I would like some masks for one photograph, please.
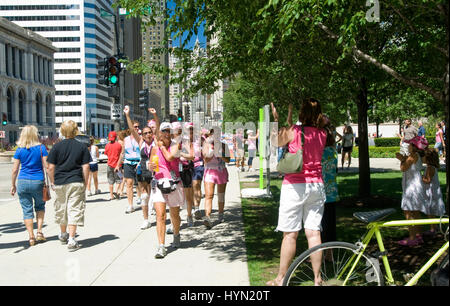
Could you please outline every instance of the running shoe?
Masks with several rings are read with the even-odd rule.
[[[62,233],[58,235],[58,237],[59,241],[63,244],[67,244],[68,243],[69,235],[66,231],[65,233]]]
[[[192,216],[187,216],[187,221],[188,227],[192,227],[194,225],[193,218]]]
[[[68,245],[67,246],[69,251],[74,251],[78,250],[81,246],[74,238],[72,241],[68,242]]]
[[[142,230],[143,230],[147,229],[151,227],[151,222],[150,224],[149,220],[144,220],[140,228]]]
[[[128,206],[125,212],[126,214],[133,213],[135,210],[133,206]]]
[[[201,220],[202,217],[201,212],[199,209],[196,209],[194,212],[194,216],[196,220]]]
[[[219,213],[218,216],[218,223],[222,223],[224,220],[224,213]]]
[[[166,255],[166,250],[164,246],[165,245],[160,245],[157,250],[156,255],[155,253],[155,258],[160,259],[165,257]]]
[[[178,235],[174,235],[173,238],[173,247],[175,248],[179,248],[181,245],[181,236],[179,233]]]
[[[171,224],[167,226],[166,233],[169,234],[173,234],[173,231],[172,224]]]
[[[212,223],[210,217],[206,216],[205,216],[204,220],[204,224],[208,230],[212,228]]]

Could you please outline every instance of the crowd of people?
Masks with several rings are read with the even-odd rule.
[[[211,215],[215,189],[217,184],[218,222],[224,222],[225,195],[228,178],[226,163],[231,162],[227,144],[221,140],[220,131],[203,129],[196,135],[193,123],[160,122],[155,110],[149,107],[149,113],[154,117],[141,130],[139,122],[132,120],[127,105],[124,112],[129,129],[117,133],[113,131],[109,133],[105,153],[108,157],[107,172],[110,200],[120,199],[126,187],[127,206],[125,213],[134,213],[134,188],[136,184],[137,203],[142,206],[143,222],[140,228],[144,230],[152,226],[149,217],[153,213],[156,217],[156,231],[158,244],[154,258],[164,258],[166,254],[165,241],[167,232],[173,234],[173,247],[178,248],[181,242],[181,208],[186,206],[188,227],[194,226],[194,219],[202,221],[207,230],[213,226]],[[300,231],[304,229],[309,248],[324,242],[336,240],[336,204],[339,200],[338,188],[336,180],[338,165],[337,141],[343,141],[342,168],[347,154],[350,166],[354,137],[351,127],[347,126],[342,135],[338,133],[328,117],[323,114],[319,100],[310,98],[303,101],[296,124],[292,124],[292,105],[289,106],[287,125],[275,131],[281,152],[279,161],[287,155],[302,152],[302,170],[284,174],[281,190],[277,230],[283,232],[278,273],[275,279],[268,281],[266,285],[280,285],[296,252],[296,242]],[[31,246],[46,240],[42,232],[45,209],[43,190],[46,174],[55,193],[55,222],[60,225],[59,240],[68,246],[69,251],[81,248],[75,237],[77,226],[83,226],[86,201],[86,192],[90,194],[90,180],[94,180],[94,194],[98,194],[98,151],[92,139],[86,144],[76,139],[79,132],[75,122],[69,120],[62,123],[60,131],[64,139],[53,146],[49,152],[39,143],[37,127],[25,126],[22,131],[14,158],[11,194],[18,193]],[[402,131],[400,151],[396,156],[401,162],[403,195],[401,205],[407,219],[418,219],[421,213],[431,216],[442,216],[445,211],[437,173],[439,168],[439,147],[429,148],[423,129],[413,127],[410,120],[406,120]],[[245,153],[244,144],[248,145],[249,156],[248,165],[250,172],[256,151],[259,131],[247,131],[247,140],[239,129],[233,139],[233,148],[237,169],[244,170]],[[397,242],[401,245],[414,246],[424,242],[417,227],[410,227],[409,237]],[[310,258],[317,286],[322,282],[319,271],[322,253]],[[437,124],[436,143],[440,142],[445,152],[443,125]],[[33,205],[36,212],[38,229],[35,237],[33,230]],[[204,216],[201,212],[202,181],[204,185]],[[278,113],[272,103],[273,120],[278,122]],[[168,208],[171,225],[166,228],[166,208]],[[432,228],[426,234],[434,235],[436,229]]]
[[[165,238],[167,233],[173,233],[173,247],[178,248],[181,243],[180,229],[181,225],[180,211],[183,206],[187,209],[187,226],[194,227],[194,219],[203,221],[204,226],[209,230],[214,226],[211,217],[215,189],[217,184],[218,223],[224,222],[225,194],[228,178],[228,173],[225,163],[230,161],[228,146],[220,141],[220,135],[213,130],[202,129],[200,135],[194,135],[194,125],[189,122],[183,124],[179,122],[160,122],[155,110],[149,109],[154,118],[140,130],[139,122],[131,120],[128,105],[124,110],[129,129],[118,132],[113,131],[109,133],[105,153],[108,157],[107,172],[110,200],[121,199],[124,187],[128,203],[125,213],[129,214],[135,212],[134,197],[134,189],[136,189],[137,199],[136,204],[140,204],[143,214],[142,230],[152,227],[148,217],[153,213],[156,217],[156,229],[158,244],[155,257],[162,258],[166,257]],[[76,123],[69,120],[61,123],[60,132],[64,139],[54,145],[49,152],[39,140],[37,127],[29,125],[23,128],[14,157],[11,194],[17,193],[23,210],[24,221],[29,235],[29,246],[46,240],[42,230],[44,220],[45,206],[43,195],[44,181],[47,176],[51,188],[55,193],[55,222],[60,225],[59,240],[68,247],[69,251],[78,250],[81,246],[75,238],[77,226],[84,226],[86,196],[100,193],[98,186],[98,162],[99,152],[92,138],[87,142],[79,139],[79,131]],[[38,229],[35,237],[33,228],[33,206],[38,220]],[[202,194],[202,181],[204,185],[204,216],[200,209]],[[166,207],[169,211],[171,225],[166,230]],[[94,183],[94,192],[91,192],[91,179]]]

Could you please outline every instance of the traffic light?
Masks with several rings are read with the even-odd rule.
[[[182,113],[182,109],[180,108],[179,107],[177,117],[178,121],[182,121],[183,119]]]
[[[108,65],[109,63],[106,57],[98,62],[98,74],[100,78],[99,79],[99,84],[109,86],[109,67]]]
[[[121,70],[121,67],[119,62],[119,58],[116,56],[110,56],[108,59],[108,64],[107,62],[108,70],[108,80],[109,86],[118,86],[119,84],[119,74]]]
[[[8,122],[7,118],[7,114],[6,113],[2,113],[2,126],[6,126]]]
[[[148,89],[144,89],[139,91],[139,107],[142,108],[147,109],[149,106],[149,94]]]

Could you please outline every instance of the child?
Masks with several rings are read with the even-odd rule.
[[[401,208],[404,212],[406,220],[421,219],[421,212],[427,214],[427,209],[425,205],[425,198],[421,172],[422,168],[422,162],[421,158],[424,154],[424,150],[428,144],[425,138],[417,136],[410,140],[406,140],[405,142],[409,143],[409,156],[406,157],[399,153],[395,155],[401,162],[400,168],[403,173],[402,184],[403,193],[402,194]],[[416,246],[422,243],[423,241],[417,226],[409,226],[409,237],[397,242],[399,244],[405,246]]]
[[[438,176],[439,162],[439,156],[437,152],[431,148],[427,148],[425,151],[424,161],[427,166],[423,176],[424,189],[426,205],[427,212],[426,214],[431,218],[437,216],[441,216],[445,214],[445,204],[444,204]],[[425,233],[432,235],[436,234],[435,233],[435,229],[436,225],[431,225],[431,230]]]

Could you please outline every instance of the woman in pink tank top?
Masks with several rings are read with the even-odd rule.
[[[153,148],[151,153],[149,167],[154,173],[154,179],[152,183],[152,195],[151,195],[156,213],[157,229],[157,234],[159,245],[154,258],[164,258],[166,254],[165,244],[166,224],[166,205],[169,206],[170,218],[173,225],[174,240],[172,245],[176,248],[180,247],[180,226],[181,222],[180,215],[180,208],[184,203],[184,195],[180,180],[179,165],[180,161],[178,144],[173,143],[171,137],[171,123],[164,122],[160,125],[160,129],[157,134],[157,146]],[[163,180],[169,180],[178,181],[175,190],[167,194],[161,192],[157,184]],[[154,163],[154,158],[155,154],[158,158],[158,164]]]
[[[218,142],[222,145],[221,156],[216,156],[214,148],[214,130],[211,130],[208,138],[205,140],[202,151],[205,163],[204,168],[205,169],[204,174],[205,200],[205,212],[204,225],[209,229],[213,226],[210,217],[212,210],[212,205],[215,187],[217,184],[218,206],[218,221],[219,223],[223,222],[224,218],[225,194],[226,187],[228,180],[228,173],[225,162],[229,162],[229,151],[225,153],[228,149],[228,145]]]
[[[302,171],[298,173],[286,174],[281,188],[278,224],[276,230],[284,232],[281,248],[280,264],[277,277],[266,285],[281,285],[288,268],[295,255],[296,249],[296,242],[299,231],[304,228],[309,248],[321,244],[321,224],[324,205],[326,198],[322,176],[321,160],[326,141],[326,132],[322,129],[324,122],[319,101],[311,98],[303,101],[298,120],[303,124],[280,129],[278,136],[278,146],[288,146],[289,153],[295,153],[298,149],[303,148],[303,166]],[[315,276],[315,284],[319,286],[321,282],[319,270],[322,256],[321,255],[312,257],[312,266]],[[279,121],[276,111],[272,104],[272,109],[275,121]]]

